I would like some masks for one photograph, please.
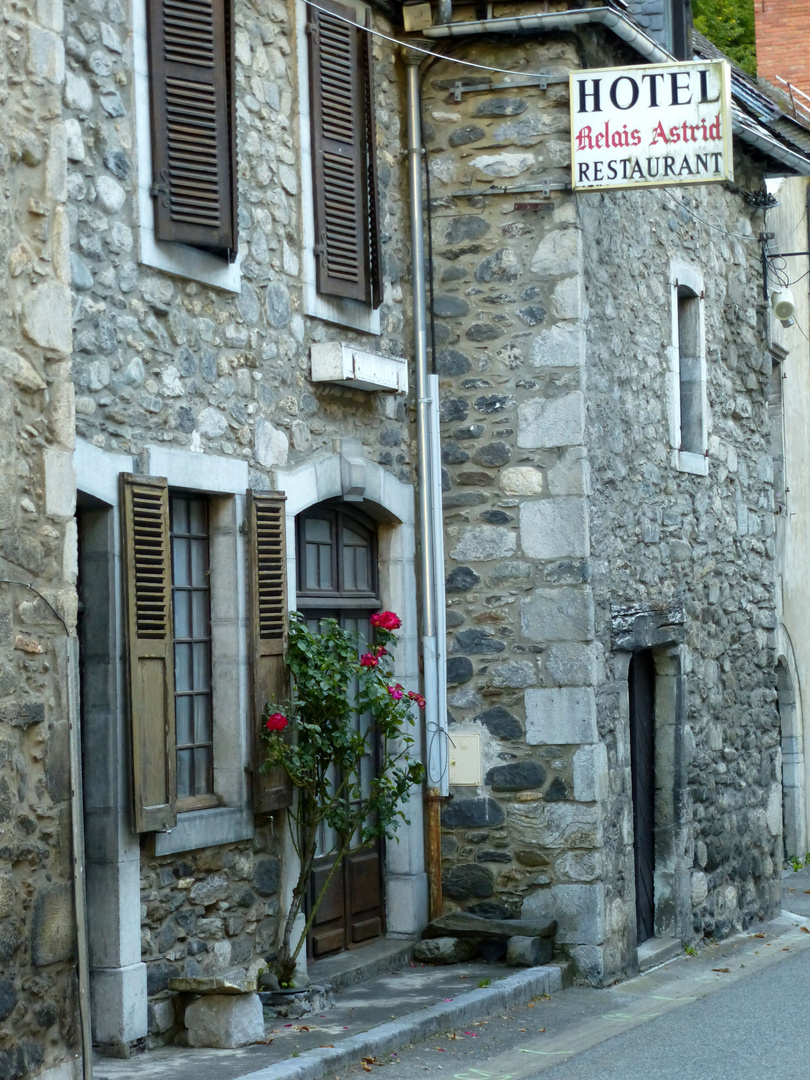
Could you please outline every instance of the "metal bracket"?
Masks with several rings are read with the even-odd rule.
[[[545,91],[549,85],[556,84],[568,83],[569,79],[568,75],[548,75],[528,78],[519,83],[504,82],[498,83],[492,83],[488,82],[469,85],[464,85],[461,81],[457,81],[452,87],[452,99],[457,103],[461,101],[461,94],[478,93],[506,89],[517,90],[529,87],[537,87]]]
[[[482,189],[469,189],[450,193],[451,197],[457,198],[498,195],[512,195],[522,193],[540,193],[548,198],[552,191],[570,191],[571,187],[570,183],[542,180],[537,183],[532,184],[509,186],[498,186],[492,185],[488,188]]]

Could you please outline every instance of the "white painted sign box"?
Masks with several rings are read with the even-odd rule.
[[[386,391],[394,393],[406,393],[408,389],[407,361],[402,358],[384,356],[368,352],[348,344],[339,342],[324,342],[311,344],[311,377],[313,382],[329,382],[357,389],[372,391]]]

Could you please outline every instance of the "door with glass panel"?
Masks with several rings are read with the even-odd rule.
[[[356,632],[362,641],[371,640],[370,614],[381,607],[377,590],[376,535],[373,521],[359,510],[341,503],[324,503],[300,515],[297,520],[297,605],[313,629],[324,618],[336,618],[344,628]],[[381,936],[385,928],[382,877],[382,845],[379,840],[373,847],[360,848],[357,837],[333,875],[327,893],[319,907],[307,943],[308,955],[313,959],[367,943]],[[318,838],[318,847],[310,884],[310,897],[315,896],[335,864],[339,838],[324,824]],[[378,766],[378,745],[368,715],[353,714],[357,729],[367,735],[368,752],[361,765],[361,784],[366,794]]]

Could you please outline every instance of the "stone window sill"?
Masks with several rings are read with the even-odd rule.
[[[678,471],[701,476],[708,476],[708,457],[705,455],[682,451],[675,451],[676,458],[675,465]]]
[[[254,836],[253,816],[247,808],[218,807],[178,813],[176,825],[170,831],[155,834],[155,856],[178,853],[250,839]]]

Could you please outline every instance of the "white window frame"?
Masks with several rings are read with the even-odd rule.
[[[153,180],[150,91],[149,75],[146,0],[133,0],[132,7],[133,28],[133,49],[136,149],[137,198],[139,257],[142,264],[197,282],[214,286],[233,293],[241,293],[241,279],[240,256],[232,263],[208,252],[180,243],[159,241],[155,235],[155,216],[151,187]]]
[[[296,42],[298,65],[299,114],[300,134],[301,227],[302,243],[301,260],[305,314],[314,317],[376,335],[381,335],[380,310],[352,299],[323,296],[317,290],[317,265],[314,252],[315,242],[315,211],[312,172],[312,149],[309,80],[309,48],[306,30],[308,11],[305,0],[296,0]],[[355,10],[358,24],[364,25],[368,5],[352,0],[340,0],[343,4]]]
[[[668,349],[669,357],[668,388],[668,416],[672,466],[681,472],[702,476],[708,476],[708,445],[709,423],[705,337],[704,284],[702,273],[685,263],[673,259],[670,268],[671,323],[671,343]],[[701,410],[701,449],[699,453],[682,450],[681,381],[679,327],[679,290],[682,286],[688,289],[695,295],[698,306],[698,332],[699,390]]]

